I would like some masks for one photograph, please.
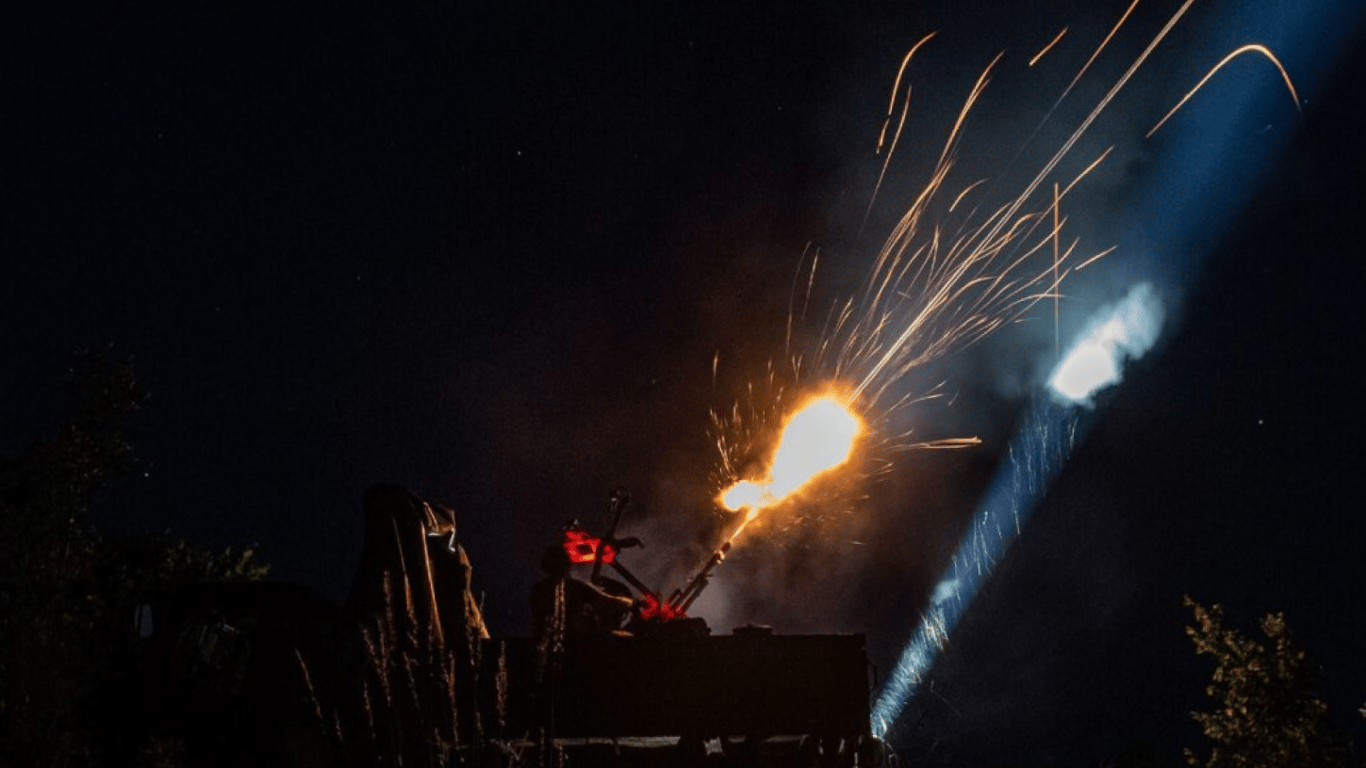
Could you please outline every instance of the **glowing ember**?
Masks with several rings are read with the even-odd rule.
[[[667,603],[663,603],[653,595],[646,593],[643,597],[643,604],[640,610],[640,617],[645,621],[654,620],[669,621],[687,618],[686,613],[673,607]]]
[[[603,563],[611,563],[615,559],[616,549],[610,545],[602,546],[601,540],[579,529],[570,528],[564,531],[563,547],[572,564],[585,564],[594,562],[601,547],[603,553],[602,558]]]
[[[854,441],[861,429],[861,422],[837,396],[827,395],[813,400],[793,415],[786,425],[772,460],[768,478],[760,482],[746,480],[738,482],[721,495],[720,502],[729,510],[749,509],[749,520],[761,510],[777,504],[819,474],[844,463],[852,451]]]

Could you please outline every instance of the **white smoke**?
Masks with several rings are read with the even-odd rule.
[[[1125,361],[1139,358],[1151,348],[1159,336],[1164,318],[1164,305],[1151,284],[1144,282],[1134,286],[1121,301],[1096,313],[1088,328],[1055,369],[1049,379],[1049,388],[1056,400],[1064,404],[1090,406],[1092,397],[1097,391],[1120,381]]]

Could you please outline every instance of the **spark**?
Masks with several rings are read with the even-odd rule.
[[[1036,302],[1056,294],[1056,284],[1067,276],[1051,263],[1041,269],[1030,269],[1028,255],[1011,257],[1013,247],[1043,222],[1047,210],[1027,210],[1030,199],[1193,4],[1194,0],[1186,0],[1024,188],[975,227],[966,222],[946,244],[937,226],[926,240],[917,240],[929,204],[947,180],[966,119],[981,96],[1000,54],[982,71],[957,116],[930,179],[885,241],[871,272],[862,316],[854,323],[836,366],[836,376],[861,368],[854,391],[876,406],[890,386],[911,370],[949,352],[976,343],[1029,310]],[[897,317],[910,317],[890,341],[885,336]],[[902,300],[909,295],[919,299],[919,307],[904,308]],[[1136,1],[1111,32],[1112,37],[1132,11]],[[1096,166],[1094,162],[1073,180],[1078,182]]]
[[[1018,185],[994,200],[981,192],[1002,186],[999,179],[979,178],[959,188],[955,176],[974,114],[1003,58],[999,53],[986,64],[964,97],[926,178],[882,242],[859,294],[831,302],[815,346],[801,354],[792,354],[795,295],[790,297],[785,345],[790,366],[768,366],[766,381],[757,395],[753,383],[728,410],[711,410],[711,433],[722,459],[713,479],[726,490],[717,500],[731,510],[750,509],[740,528],[789,494],[777,491],[776,468],[763,479],[740,480],[739,464],[780,435],[770,467],[775,467],[793,423],[777,429],[778,418],[803,389],[802,377],[815,378],[846,388],[838,401],[858,425],[840,459],[805,479],[846,464],[858,439],[863,460],[877,468],[860,467],[866,478],[889,473],[894,450],[965,449],[981,443],[976,437],[914,440],[910,429],[891,429],[892,415],[940,394],[937,387],[918,396],[897,385],[929,362],[971,346],[1029,313],[1041,300],[1053,299],[1056,328],[1062,287],[1073,274],[1117,250],[1114,245],[1075,262],[1080,243],[1069,228],[1066,205],[1074,192],[1115,150],[1112,144],[1071,177],[1059,171],[1084,137],[1191,8],[1194,0],[1184,0],[1040,165]],[[1010,459],[959,548],[877,708],[874,729],[882,736],[948,639],[961,612],[1014,536],[1018,536],[1033,506],[1067,458],[1077,434],[1076,413],[1104,381],[1063,394],[1061,379],[1050,402],[1042,396],[1010,451]],[[901,140],[914,87],[906,80],[912,59],[935,35],[922,37],[904,56],[893,84],[875,152],[885,155],[862,223],[866,226]],[[1136,326],[1123,325],[1145,312],[1159,329],[1161,310],[1124,314],[1097,344],[1113,373],[1152,345],[1135,343]],[[1046,122],[1131,17],[1140,0],[1133,0],[1049,110]],[[814,255],[802,315],[810,302],[816,260]],[[1063,38],[1066,28],[1033,59],[1032,65]],[[1085,339],[1075,343],[1072,354],[1087,356]],[[1260,46],[1246,46],[1227,58],[1251,51],[1270,53]],[[1207,79],[1209,75],[1173,108],[1175,113]],[[959,210],[974,191],[972,210]],[[1134,292],[1153,293],[1146,285]]]
[[[1101,389],[1117,384],[1128,362],[1150,351],[1160,333],[1164,309],[1151,285],[1144,283],[1134,286],[1123,300],[1099,313],[1059,363],[1049,380],[1049,392],[1036,398],[1008,452],[1008,461],[1002,465],[929,601],[890,678],[881,691],[873,712],[873,732],[883,739],[909,699],[915,695],[963,614],[1003,553],[1020,534],[1031,512],[1067,459],[1086,425],[1082,413]],[[1186,0],[1107,93],[1018,200],[1024,200],[1037,185],[1123,87],[1191,6]],[[1150,137],[1223,66],[1243,53],[1260,53],[1275,64],[1298,108],[1301,101],[1284,67],[1266,47],[1252,43],[1229,53],[1146,134]],[[1028,213],[1017,215],[1022,206],[994,216],[991,233],[1009,233]],[[1083,73],[1128,18],[1137,4],[1135,0],[1083,68]],[[1113,251],[1112,246],[1084,260],[1071,271],[1082,270]],[[1054,217],[1060,214],[1059,202],[1072,190],[1070,185],[1055,194]],[[1060,272],[1053,280],[1053,296],[1066,275]],[[1062,226],[1055,217],[1053,232],[1055,238]],[[1067,88],[1070,92],[1082,73]]]
[[[977,437],[969,437],[965,438],[947,438],[908,444],[906,448],[927,449],[932,450],[941,449],[959,449],[977,446],[981,444],[981,439]]]
[[[1301,101],[1293,83],[1286,69],[1270,49],[1260,44],[1246,44],[1229,53],[1222,59],[1189,91],[1180,99],[1174,107],[1145,134],[1145,138],[1151,137],[1192,97],[1224,66],[1237,57],[1246,53],[1258,53],[1271,61],[1281,76],[1297,110],[1301,110]]]
[[[1059,254],[1059,239],[1068,222],[1061,209],[1067,196],[1111,154],[1108,148],[1053,193],[1053,199],[1030,208],[1030,199],[1103,107],[1102,103],[1021,192],[982,217],[976,207],[953,223],[928,224],[934,204],[946,190],[971,115],[984,94],[1002,57],[998,53],[981,71],[962,102],[927,181],[881,246],[860,297],[832,304],[817,347],[807,356],[792,353],[793,326],[796,321],[796,279],[789,299],[785,339],[794,388],[806,366],[829,380],[854,382],[852,397],[857,397],[880,447],[889,449],[960,448],[976,444],[976,438],[957,438],[945,441],[914,441],[881,433],[893,413],[922,398],[889,398],[890,388],[912,370],[951,352],[974,344],[1020,316],[1041,299],[1058,296],[1058,286],[1068,276],[1075,243]],[[714,478],[722,488],[734,483],[738,463],[769,435],[776,414],[782,413],[785,389],[776,385],[771,361],[767,378],[773,399],[756,405],[753,384],[746,388],[748,409],[743,417],[738,400],[727,414],[713,409],[711,431],[722,460]],[[885,139],[911,59],[933,36],[921,38],[903,58],[893,88],[878,150],[887,149],[882,174],[896,149],[909,101],[902,103],[901,117],[889,146]],[[946,212],[953,215],[968,195],[990,180],[980,177],[956,192]],[[819,254],[814,252],[801,313],[806,315]],[[1046,265],[1033,266],[1033,256],[1051,242],[1054,256]],[[1025,245],[1041,227],[1049,235],[1034,244]],[[1106,96],[1112,99],[1123,81]]]
[[[1117,246],[1111,246],[1090,257],[1078,264],[1073,269],[1074,272],[1084,269],[1117,250]]]
[[[1077,73],[1059,98],[1059,102],[1066,97],[1077,84],[1130,17],[1141,0],[1133,0],[1106,36]]]
[[[1058,269],[1060,260],[1059,256],[1058,243],[1061,228],[1059,223],[1060,203],[1060,196],[1058,186],[1055,182],[1053,189],[1053,204],[1052,208],[1053,220],[1052,234],[1053,256],[1053,292],[1055,339],[1055,349],[1060,345],[1058,330],[1060,326],[1060,303],[1061,295],[1058,291],[1059,281]]]
[[[806,255],[811,249],[809,242],[799,260],[789,300],[785,341],[784,346],[790,356],[791,350],[791,342],[794,319],[792,308],[794,303],[797,285],[797,280],[800,276],[802,263],[805,261]],[[800,319],[805,319],[809,298],[813,287],[820,254],[817,248],[812,255],[811,266],[808,275],[805,296]],[[713,378],[715,375],[715,370],[713,370]]]
[[[949,213],[953,213],[956,209],[958,205],[967,194],[988,180],[986,179],[979,179],[979,180],[965,187],[958,195],[948,209]]]
[[[887,129],[895,110],[897,95],[900,91],[900,83],[915,53],[938,33],[932,32],[923,37],[914,45],[906,53],[899,68],[891,90],[887,114],[880,132],[874,154],[880,154],[886,138]],[[899,139],[909,110],[911,90],[908,86],[900,117],[886,156],[881,168],[860,228],[866,225],[874,206]]]
[[[1115,146],[1111,145],[1104,150],[1101,154],[1068,184],[1059,197],[1059,200],[1067,196],[1075,186],[1088,176],[1097,167],[1113,152]]]
[[[1065,26],[1053,39],[1029,61],[1028,66],[1031,67],[1035,66],[1063,37],[1067,33],[1069,28]]]

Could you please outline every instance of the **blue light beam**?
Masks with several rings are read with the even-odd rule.
[[[1051,378],[1049,392],[1035,397],[1002,465],[982,501],[945,574],[934,588],[930,603],[874,705],[871,724],[874,735],[883,739],[925,677],[992,568],[1020,533],[1032,510],[1059,472],[1088,424],[1086,409],[1096,391],[1113,384],[1125,361],[1143,355],[1145,330],[1104,319],[1091,325],[1088,334],[1071,349]],[[1250,195],[1292,132],[1279,129],[1253,143],[1249,137],[1262,135],[1258,101],[1281,84],[1266,78],[1238,82],[1201,95],[1178,114],[1181,127],[1169,125],[1155,164],[1152,187],[1132,213],[1132,222],[1159,248],[1140,264],[1131,264],[1131,274],[1147,274],[1166,284],[1172,304],[1181,301],[1180,291],[1197,278],[1208,239],[1218,236]],[[1265,0],[1249,4],[1228,4],[1221,12],[1229,29],[1272,18],[1288,23],[1254,25],[1267,34],[1269,47],[1294,60],[1295,80],[1305,104],[1318,92],[1366,17],[1366,6],[1352,0]],[[1150,288],[1135,288],[1135,292],[1153,294]],[[1245,154],[1250,147],[1258,150],[1251,159]]]
[[[1036,397],[1020,433],[1011,445],[1007,461],[1003,463],[953,557],[949,568],[934,589],[930,604],[880,694],[872,712],[873,733],[882,739],[918,688],[992,568],[1021,531],[1035,505],[1067,459],[1076,440],[1079,407],[1057,403],[1051,397]]]
[[[882,739],[919,687],[956,626],[996,563],[1020,534],[1027,519],[1070,456],[1096,391],[1119,382],[1125,362],[1143,356],[1157,340],[1164,316],[1163,305],[1150,285],[1144,282],[1132,288],[1123,300],[1099,312],[1050,377],[1049,391],[1034,400],[1000,470],[996,474],[946,572],[933,591],[930,604],[878,698],[872,714],[872,729]]]

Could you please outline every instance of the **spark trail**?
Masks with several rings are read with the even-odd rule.
[[[938,192],[952,165],[951,159],[964,119],[979,97],[995,61],[982,74],[963,108],[940,157],[931,183],[907,212],[881,250],[870,279],[868,307],[853,329],[851,354],[836,365],[835,377],[841,377],[841,368],[863,368],[854,395],[869,392],[874,405],[888,388],[911,370],[952,350],[979,341],[1045,298],[1056,294],[1065,273],[1053,278],[1059,265],[1055,260],[1035,268],[1030,258],[1055,236],[1055,232],[1020,254],[1018,246],[1044,223],[1052,206],[1027,209],[1036,192],[1182,17],[1195,0],[1186,0],[1019,194],[941,251],[938,228],[924,242],[917,238],[924,211],[922,204]],[[890,342],[884,344],[884,334],[903,315],[895,298],[909,293],[922,298],[921,304]],[[1066,184],[1055,205],[1092,169],[1094,165]]]
[[[1079,241],[1061,236],[1068,226],[1064,202],[1112,150],[1112,146],[1070,177],[1061,165],[1191,7],[1193,0],[1184,0],[1032,176],[1014,194],[990,203],[985,198],[998,182],[978,178],[958,188],[953,181],[967,123],[1003,57],[997,55],[980,74],[959,111],[925,185],[916,194],[878,252],[861,295],[833,305],[818,346],[807,354],[789,354],[790,366],[769,366],[761,403],[751,386],[748,419],[744,419],[738,401],[729,413],[713,412],[713,429],[722,457],[721,477],[734,480],[735,459],[765,440],[785,403],[809,378],[853,388],[849,403],[865,417],[868,454],[925,447],[962,447],[973,440],[924,442],[882,432],[893,412],[942,394],[942,386],[916,396],[897,385],[928,362],[976,343],[1024,315],[1040,301],[1060,299],[1060,288],[1073,272],[1090,266],[1115,248],[1078,256]],[[1136,317],[1160,324],[1160,312],[1147,303],[1154,291],[1139,287],[1126,303],[1132,312],[1107,319],[1076,343],[1052,379],[1050,393],[1036,397],[997,477],[993,482],[874,709],[874,733],[883,737],[917,688],[996,561],[1020,532],[1033,508],[1066,461],[1086,426],[1084,407],[1097,389],[1112,384],[1126,359],[1141,354],[1156,336],[1155,325],[1143,329]],[[910,110],[911,85],[902,86],[913,57],[933,35],[921,39],[907,54],[898,72],[877,150],[886,151],[873,197],[879,194]],[[1229,53],[1150,130],[1154,134],[1227,64],[1244,53],[1258,53],[1276,65],[1298,109],[1301,100],[1284,67],[1266,45],[1248,44]],[[1140,3],[1134,0],[1049,110],[1045,123],[1106,49]],[[1182,221],[1180,201],[1163,199],[1170,246],[1194,230],[1194,224]],[[1219,164],[1205,156],[1182,166],[1187,181],[1198,178],[1208,188]],[[1061,42],[1061,33],[1036,54],[1034,64]],[[952,200],[944,212],[937,201]]]
[[[1144,355],[1160,334],[1164,308],[1155,290],[1146,283],[1134,287],[1123,301],[1097,315],[1087,330],[1062,357],[1049,379],[1049,391],[1036,397],[999,473],[982,500],[948,570],[933,591],[931,600],[874,707],[873,733],[884,738],[906,704],[929,675],[936,658],[992,568],[1022,530],[1023,524],[1085,433],[1094,395],[1118,382],[1126,361]],[[1232,189],[1209,195],[1224,174],[1220,154],[1208,152],[1210,131],[1237,125],[1237,110],[1225,108],[1218,118],[1176,139],[1165,162],[1167,175],[1159,175],[1148,195],[1151,202],[1143,221],[1150,240],[1178,254],[1159,278],[1169,282],[1201,259],[1202,253],[1184,253],[1197,233],[1217,233],[1240,195]],[[1227,54],[1148,132],[1151,137],[1229,62],[1246,53],[1258,53],[1274,63],[1298,110],[1301,100],[1283,65],[1267,47],[1249,43]],[[1233,103],[1246,102],[1253,94],[1252,88],[1233,93]]]
[[[711,431],[721,457],[715,480],[723,489],[741,480],[743,458],[757,453],[761,444],[774,440],[780,418],[786,418],[785,398],[801,388],[804,378],[852,386],[848,403],[863,415],[875,446],[869,456],[927,447],[958,447],[973,444],[972,437],[941,441],[910,440],[910,434],[883,431],[895,412],[943,393],[935,386],[917,396],[897,387],[907,375],[934,360],[973,345],[1026,314],[1039,301],[1058,298],[1061,285],[1075,269],[1092,263],[1112,249],[1079,257],[1076,238],[1060,249],[1060,236],[1068,221],[1061,211],[1068,197],[1110,154],[1109,147],[1072,175],[1057,179],[1063,161],[1195,1],[1186,0],[1024,185],[990,209],[982,199],[958,214],[959,205],[979,193],[985,179],[975,179],[956,190],[950,187],[969,121],[1005,54],[999,54],[980,72],[961,105],[925,183],[881,245],[860,296],[832,305],[821,340],[809,354],[791,354],[787,368],[770,364],[756,405],[753,384],[749,385],[750,408],[743,414],[738,400],[728,412],[713,410]],[[910,84],[902,89],[915,55],[934,38],[926,34],[906,54],[897,73],[878,145],[886,154],[873,195],[874,202],[898,145],[910,104]],[[1095,61],[1137,5],[1136,0],[1088,59],[1083,71]],[[896,126],[887,140],[899,99],[902,103]],[[881,466],[864,474],[890,470],[890,461],[884,458]],[[789,310],[787,339],[790,346],[792,314]],[[939,200],[953,201],[944,209]]]
[[[1300,98],[1290,77],[1284,66],[1271,50],[1260,44],[1246,44],[1232,51],[1211,68],[1209,72],[1194,86],[1145,134],[1145,138],[1152,136],[1222,69],[1226,65],[1236,58],[1246,53],[1257,53],[1269,60],[1278,71],[1292,99],[1297,111],[1302,111]]]

